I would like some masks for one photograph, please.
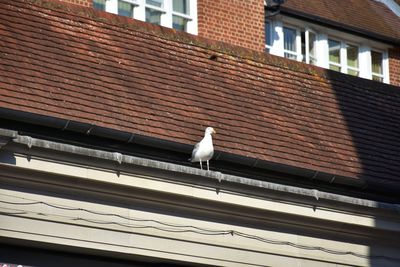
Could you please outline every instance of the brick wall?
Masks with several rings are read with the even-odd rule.
[[[400,86],[400,46],[392,49],[389,49],[389,65],[390,79],[390,83],[397,86]]]
[[[88,7],[92,7],[93,6],[92,4],[93,0],[60,0],[58,1],[64,2],[71,3],[79,5]]]
[[[258,51],[264,51],[265,46],[264,41],[264,0],[258,0],[198,0],[198,35],[204,37],[229,43]]]

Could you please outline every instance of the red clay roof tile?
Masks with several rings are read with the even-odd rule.
[[[140,134],[186,144],[196,142],[206,126],[214,126],[218,132],[214,142],[217,150],[266,161],[289,165],[356,179],[372,179],[384,181],[398,181],[400,169],[400,88],[348,76],[269,55],[258,54],[227,45],[209,41],[171,30],[81,7],[63,6],[44,1],[32,0],[9,0],[3,2],[0,11],[0,107],[79,121],[117,130]],[[211,54],[219,55],[216,60],[209,60]]]

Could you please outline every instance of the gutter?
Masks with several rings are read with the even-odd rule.
[[[120,131],[109,128],[102,127],[92,124],[38,114],[4,108],[0,108],[0,117],[9,120],[26,123],[33,125],[46,127],[56,129],[60,131],[71,132],[118,141],[128,144],[134,144],[182,153],[190,155],[194,145],[185,144],[133,133]],[[217,160],[253,169],[256,168],[281,174],[293,176],[299,178],[303,178],[307,181],[319,180],[324,182],[328,185],[333,184],[350,186],[362,192],[368,188],[379,189],[380,194],[384,195],[385,192],[389,192],[398,193],[399,187],[393,183],[385,182],[365,181],[365,179],[340,176],[335,175],[310,169],[292,166],[274,162],[270,162],[220,151],[215,151],[214,158]]]
[[[265,195],[271,196],[276,195],[283,199],[285,195],[292,195],[296,197],[300,200],[306,198],[306,202],[313,202],[320,206],[325,206],[322,201],[327,201],[349,205],[358,206],[357,211],[359,208],[372,209],[377,209],[391,213],[400,214],[400,205],[377,201],[369,200],[321,191],[314,189],[310,189],[273,183],[265,181],[261,181],[214,171],[207,171],[192,167],[149,159],[127,155],[116,152],[111,152],[72,145],[40,139],[18,134],[15,130],[0,129],[0,137],[3,139],[8,139],[8,143],[12,143],[28,147],[30,151],[35,148],[48,150],[99,159],[114,162],[120,164],[132,165],[160,171],[172,173],[172,179],[178,179],[179,175],[183,175],[185,182],[189,182],[187,175],[191,176],[200,177],[215,181],[210,184],[219,188],[222,183],[226,185],[233,185],[234,191],[242,191],[246,193],[245,187],[250,187],[251,191],[258,189],[263,191]],[[265,191],[272,191],[272,193],[265,194]]]
[[[69,131],[86,135],[114,140],[129,144],[136,144],[184,153],[190,155],[194,145],[185,144],[148,136],[141,135],[133,133],[120,131],[91,124],[43,115],[4,108],[0,108],[0,118],[52,128],[62,131]],[[304,177],[309,180],[318,180],[331,181],[340,179],[340,178],[354,182],[351,184],[360,188],[365,187],[366,184],[354,178],[346,177],[340,177],[327,173],[320,172],[313,170],[272,162],[263,161],[257,159],[219,151],[215,151],[214,157],[215,159],[254,168],[269,169],[267,170]]]

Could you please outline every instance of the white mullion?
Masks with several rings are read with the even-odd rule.
[[[120,0],[124,2],[130,3],[136,6],[138,5],[138,0]]]
[[[106,0],[106,6],[105,11],[110,13],[117,14],[118,14],[118,0]]]
[[[134,14],[134,18],[139,20],[144,21],[146,20],[145,13],[146,13],[145,10],[146,6],[145,1],[147,0],[137,0],[138,6],[135,7]]]
[[[359,48],[359,64],[360,72],[359,77],[365,78],[368,79],[372,79],[372,66],[371,53],[371,49],[369,46],[365,45],[361,45]],[[362,68],[360,67],[361,65],[362,67]]]
[[[295,28],[296,32],[296,53],[297,53],[296,57],[297,61],[302,61],[301,40],[301,31],[297,28]]]
[[[297,51],[285,50],[284,49],[284,53],[290,54],[296,56],[297,58],[298,54]]]
[[[192,17],[189,15],[178,12],[176,12],[172,11],[172,15],[178,16],[186,19],[189,21],[190,20],[192,20]]]
[[[390,83],[389,68],[389,62],[388,53],[387,51],[383,51],[382,54],[383,59],[382,66],[383,78],[383,82],[388,84]]]
[[[305,29],[305,61],[308,65],[310,62],[310,54],[309,47],[310,49],[309,36],[309,30],[307,29]]]
[[[341,72],[344,73],[348,73],[347,68],[347,54],[346,43],[345,43],[342,41],[340,41],[340,58]]]
[[[172,13],[173,9],[172,4],[172,0],[164,0],[164,12],[161,16],[161,25],[167,27],[172,28],[173,26]]]
[[[167,13],[167,9],[165,8],[161,8],[156,6],[150,5],[146,5],[146,7],[151,9],[154,10],[159,11],[163,13]]]
[[[317,66],[329,69],[329,52],[328,37],[327,35],[323,33],[319,33],[316,37],[317,41],[316,42],[316,55],[315,55],[317,59]]]
[[[329,65],[333,65],[339,67],[342,71],[342,65],[338,63],[330,61],[329,60]]]
[[[191,18],[192,19],[187,22],[187,32],[193,34],[197,35],[198,34],[197,17],[197,0],[188,0],[189,4],[189,14]]]

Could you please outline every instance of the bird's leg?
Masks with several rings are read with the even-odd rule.
[[[202,165],[202,160],[200,158],[200,162],[199,160],[200,164],[201,170],[203,170]]]
[[[209,172],[209,160],[207,160],[207,169]]]

